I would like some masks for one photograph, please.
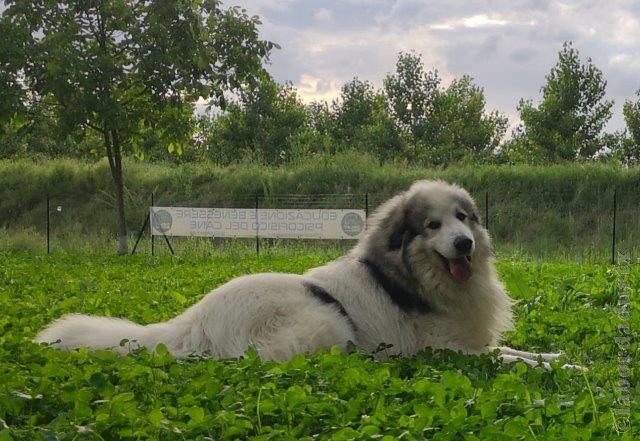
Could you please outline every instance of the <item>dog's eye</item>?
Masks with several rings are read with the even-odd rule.
[[[464,221],[467,217],[467,215],[461,212],[459,212],[456,214],[456,218],[461,221]]]
[[[441,222],[433,221],[432,221],[427,224],[427,228],[432,229],[437,229],[441,227]]]

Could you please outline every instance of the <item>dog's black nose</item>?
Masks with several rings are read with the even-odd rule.
[[[472,240],[468,238],[463,236],[458,236],[454,241],[454,246],[457,251],[464,254],[468,253],[471,249],[473,244]]]

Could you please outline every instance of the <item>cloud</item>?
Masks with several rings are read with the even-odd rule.
[[[629,53],[618,53],[609,58],[609,65],[616,67],[638,69],[640,69],[640,58]]]
[[[571,0],[489,0],[485,1],[411,0],[308,0],[236,0],[252,14],[258,14],[262,18],[261,36],[280,44],[282,49],[273,53],[270,71],[278,81],[293,81],[304,100],[323,99],[330,100],[338,95],[342,84],[355,77],[373,82],[379,88],[385,75],[393,70],[398,52],[413,50],[421,54],[427,69],[437,69],[446,82],[467,73],[484,89],[489,108],[499,110],[510,116],[512,125],[517,123],[516,107],[520,98],[538,100],[545,76],[557,60],[557,55],[564,41],[571,40],[585,60],[588,56],[601,68],[608,83],[608,98],[616,100],[615,116],[608,129],[620,128],[624,125],[620,110],[625,98],[631,98],[640,84],[640,36],[640,3],[626,0],[610,0],[606,2]]]
[[[332,11],[326,8],[320,8],[315,11],[313,15],[314,19],[318,20],[319,21],[323,21],[330,20],[332,17]]]
[[[329,102],[339,95],[341,85],[339,81],[320,78],[309,74],[305,73],[300,75],[296,83],[298,92],[303,101],[309,103],[315,101],[325,101]]]
[[[497,16],[490,16],[486,14],[478,14],[473,16],[451,19],[429,25],[429,29],[436,30],[455,30],[461,28],[491,28],[507,26],[533,26],[536,24],[536,20],[522,21],[514,21]]]

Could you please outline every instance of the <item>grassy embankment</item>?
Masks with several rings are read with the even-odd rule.
[[[622,250],[636,249],[640,244],[637,220],[640,216],[640,168],[626,169],[605,164],[540,166],[461,166],[438,170],[415,168],[402,164],[380,165],[363,155],[344,154],[336,157],[312,158],[308,162],[276,168],[247,164],[223,168],[209,164],[165,165],[126,160],[125,168],[127,219],[132,236],[140,228],[153,192],[158,205],[215,206],[253,206],[257,194],[265,206],[276,206],[281,202],[276,195],[289,194],[312,195],[342,193],[354,194],[352,198],[337,196],[311,197],[308,206],[364,206],[364,195],[368,193],[371,208],[389,196],[407,187],[415,179],[438,178],[459,183],[472,191],[484,216],[486,195],[489,201],[489,224],[498,252],[542,256],[555,255],[606,260],[611,252],[613,209],[613,191],[617,188],[617,247]],[[50,194],[52,207],[51,226],[54,236],[52,248],[84,251],[114,249],[114,216],[111,179],[106,161],[92,164],[69,160],[58,160],[36,163],[27,160],[9,161],[0,161],[0,238],[2,248],[42,250],[44,245],[45,199]],[[195,241],[176,240],[176,246],[184,252]],[[206,251],[211,248],[207,241],[199,240],[195,248]],[[145,240],[142,251],[147,253],[149,245]]]

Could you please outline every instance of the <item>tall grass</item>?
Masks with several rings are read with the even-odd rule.
[[[253,206],[256,194],[266,202],[280,194],[313,195],[339,193],[356,194],[351,203],[364,207],[364,194],[369,193],[370,209],[417,179],[433,178],[460,183],[474,195],[483,215],[487,196],[489,204],[489,227],[499,250],[536,255],[549,252],[582,256],[610,254],[613,216],[613,193],[617,191],[617,244],[623,248],[638,248],[640,237],[636,221],[640,214],[640,169],[603,164],[576,164],[545,166],[478,166],[466,165],[440,169],[416,168],[407,163],[380,164],[367,155],[347,152],[336,156],[319,156],[288,166],[272,167],[249,163],[223,167],[207,163],[176,165],[143,163],[129,158],[124,165],[128,225],[133,235],[142,225],[153,192],[156,205],[217,206]],[[109,246],[115,231],[115,215],[111,176],[106,161],[89,163],[73,160],[54,160],[42,162],[27,160],[0,160],[0,219],[2,246],[13,243],[22,248],[45,232],[46,194],[50,195],[51,208],[50,220],[55,239],[80,246],[78,240],[96,247]],[[312,197],[307,203],[317,206],[322,199]],[[323,196],[322,203],[331,202],[331,197]]]

